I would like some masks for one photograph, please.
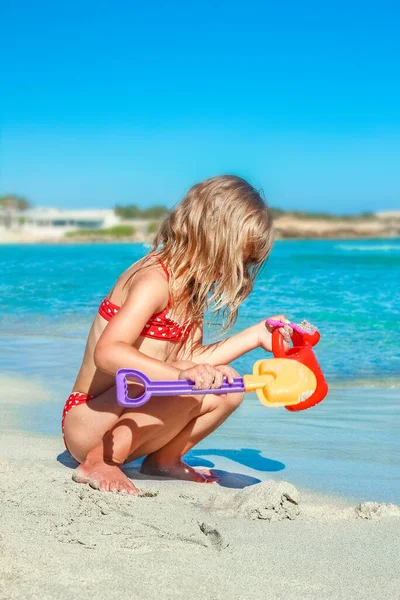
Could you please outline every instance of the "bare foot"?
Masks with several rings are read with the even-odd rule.
[[[143,462],[139,472],[154,476],[170,477],[175,479],[186,480],[201,483],[217,483],[220,479],[218,475],[208,470],[199,471],[194,469],[182,461],[179,461],[173,464],[165,465],[159,463],[151,456],[147,456]]]
[[[135,495],[139,494],[139,490],[134,485],[130,479],[124,474],[118,466],[106,463],[102,461],[88,464],[85,460],[75,471],[72,478],[75,482],[80,483],[88,484],[93,488],[101,491],[120,492],[124,492],[131,495]]]

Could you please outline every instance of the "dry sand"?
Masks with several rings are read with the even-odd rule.
[[[61,441],[54,438],[42,438],[14,432],[0,435],[0,599],[62,599],[99,598],[172,599],[179,598],[209,600],[230,599],[282,599],[286,600],[317,599],[398,599],[400,595],[400,510],[397,506],[369,503],[353,507],[338,501],[302,494],[289,483],[264,482],[244,489],[232,489],[232,485],[241,486],[241,480],[225,474],[221,486],[196,484],[143,477],[132,469],[126,470],[144,493],[139,497],[105,494],[71,482],[73,463],[63,451]]]

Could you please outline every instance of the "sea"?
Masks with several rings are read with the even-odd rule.
[[[238,331],[272,315],[283,313],[296,322],[306,319],[318,327],[322,337],[315,351],[329,385],[329,394],[321,404],[306,411],[292,413],[282,408],[268,408],[260,404],[254,394],[248,394],[240,408],[215,432],[190,452],[186,459],[193,465],[203,465],[237,474],[243,486],[267,479],[286,480],[303,489],[356,501],[400,502],[400,239],[385,240],[366,240],[277,241],[250,297],[242,305],[233,332]],[[0,431],[25,431],[38,436],[57,436],[60,440],[60,456],[63,452],[60,429],[60,415],[80,365],[88,332],[99,304],[124,269],[149,252],[149,247],[142,244],[76,245],[0,245]],[[251,373],[254,361],[271,356],[259,348],[232,363],[241,374]]]

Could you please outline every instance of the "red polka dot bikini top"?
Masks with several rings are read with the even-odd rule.
[[[146,324],[140,335],[144,337],[167,341],[173,341],[177,342],[186,340],[190,333],[190,327],[188,322],[181,324],[176,321],[169,316],[169,312],[172,306],[171,300],[169,301],[167,307],[162,311],[153,315]],[[120,310],[120,307],[114,304],[106,298],[101,302],[98,313],[108,321]],[[169,273],[164,263],[160,261],[160,263],[169,281]]]

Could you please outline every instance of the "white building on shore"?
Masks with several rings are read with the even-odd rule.
[[[152,239],[153,233],[149,232],[149,227],[153,227],[157,219],[143,219],[125,220],[116,215],[113,209],[96,209],[68,210],[53,208],[35,208],[24,210],[13,210],[0,206],[0,243],[18,243],[57,242],[62,241],[69,232],[76,232],[88,230],[92,231],[109,229],[121,224],[132,227],[134,231],[132,237],[137,241],[147,241],[148,238]]]
[[[53,208],[34,208],[21,211],[11,211],[4,208],[0,208],[0,228],[6,231],[23,233],[27,235],[38,236],[45,238],[59,238],[71,231],[88,229],[92,230],[109,228],[119,224],[121,220],[112,209],[76,210],[69,210]]]

